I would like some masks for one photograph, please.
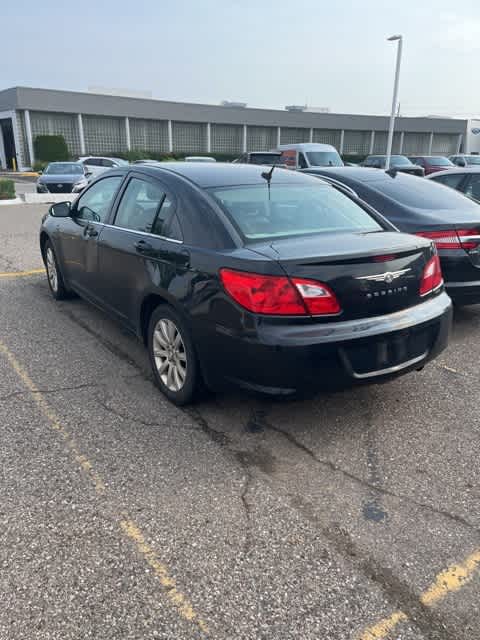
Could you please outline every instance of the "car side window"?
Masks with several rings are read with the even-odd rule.
[[[92,166],[101,166],[101,161],[95,158],[89,158],[83,162],[86,164]]]
[[[76,212],[75,218],[97,222],[104,222],[107,218],[114,199],[122,180],[122,176],[112,176],[101,180],[88,189],[77,201],[75,208]]]
[[[301,152],[300,151],[298,155],[298,159],[299,167],[302,168],[306,168],[308,167],[304,154]]]
[[[454,174],[450,175],[439,176],[431,179],[435,181],[455,189],[457,189],[460,184],[464,178],[464,174]]]
[[[465,191],[465,195],[475,200],[480,201],[480,174],[476,174],[471,176],[470,175]]]
[[[161,186],[152,182],[134,177],[129,182],[122,196],[117,212],[114,224],[119,227],[147,233],[153,233],[154,223],[157,224],[157,215],[165,198],[165,192]]]
[[[113,161],[106,159],[102,159],[101,161],[101,165],[105,167],[111,168],[115,166],[115,164]]]

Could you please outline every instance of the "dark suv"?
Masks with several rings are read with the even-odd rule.
[[[406,173],[422,177],[424,176],[424,170],[417,165],[412,163],[406,156],[400,155],[391,155],[390,162],[390,168],[400,172]],[[385,169],[387,155],[369,155],[362,164],[363,167],[375,168],[380,169]]]

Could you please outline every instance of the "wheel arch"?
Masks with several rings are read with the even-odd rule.
[[[52,242],[48,234],[45,230],[42,230],[40,234],[40,246],[42,258],[45,264],[45,246],[48,241]]]

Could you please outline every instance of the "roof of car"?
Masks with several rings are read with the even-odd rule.
[[[163,162],[156,165],[136,165],[135,170],[141,168],[153,175],[158,175],[161,171],[166,171],[183,176],[203,188],[226,186],[235,186],[267,183],[261,174],[272,170],[272,166],[263,165],[232,163],[201,163],[179,162]],[[318,179],[296,171],[276,167],[272,174],[272,183],[307,184],[318,184]]]
[[[322,143],[293,143],[291,144],[281,144],[276,147],[280,150],[284,150],[295,149],[306,151],[329,151],[333,150],[336,151],[336,149],[333,145]]]
[[[385,182],[392,179],[391,175],[381,169],[377,169],[369,167],[345,167],[313,167],[303,171],[311,174],[315,173],[319,175],[324,174],[340,179],[344,177],[350,180],[363,183],[370,182]],[[396,175],[401,175],[405,176],[407,174],[401,174],[401,172],[397,172]]]
[[[425,178],[432,179],[439,176],[459,174],[475,174],[480,173],[480,165],[476,165],[478,166],[474,166],[450,168],[443,171],[438,171],[427,176]]]

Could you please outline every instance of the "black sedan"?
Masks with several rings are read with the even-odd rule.
[[[51,162],[45,169],[38,179],[36,185],[37,193],[79,193],[88,185],[88,179],[92,174],[79,162]]]
[[[390,172],[400,172],[423,177],[425,174],[423,167],[413,163],[408,157],[401,155],[391,155],[390,160]],[[386,155],[369,155],[362,163],[362,167],[381,169],[385,169],[387,157]]]
[[[381,171],[373,172],[367,169],[331,168],[308,169],[308,173],[339,182],[354,190],[359,197],[382,214],[400,230],[429,238],[435,242],[439,253],[447,291],[454,301],[460,304],[473,304],[480,303],[480,206],[472,200],[451,189],[435,183],[434,177],[424,180],[399,173],[395,175]]]
[[[457,168],[432,174],[428,178],[433,181],[453,188],[463,193],[467,196],[480,203],[480,166],[476,167],[472,167],[465,168]]]
[[[148,348],[155,379],[165,395],[177,404],[187,404],[204,384],[217,391],[232,383],[265,392],[285,394],[317,388],[333,379],[342,384],[382,379],[420,367],[446,347],[451,319],[451,301],[445,293],[437,254],[433,242],[398,233],[385,219],[331,185],[313,177],[278,168],[225,164],[166,163],[115,169],[103,174],[74,202],[53,205],[41,224],[40,243],[52,294],[57,300],[74,291],[111,314],[142,339]]]

